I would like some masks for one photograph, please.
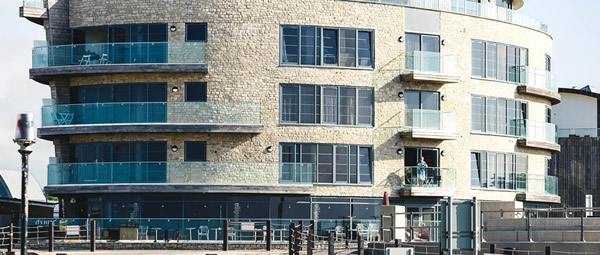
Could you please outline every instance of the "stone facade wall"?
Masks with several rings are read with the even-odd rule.
[[[256,135],[244,134],[128,134],[73,136],[69,142],[152,140],[167,141],[169,146],[176,145],[183,149],[183,141],[207,141],[208,161],[279,162],[279,143],[320,143],[374,145],[374,185],[356,186],[318,185],[316,195],[329,196],[381,196],[385,190],[396,196],[392,189],[402,180],[404,158],[396,153],[397,149],[407,147],[431,147],[446,151],[446,155],[440,159],[441,167],[456,169],[457,198],[468,198],[477,196],[482,200],[515,201],[515,191],[470,190],[470,150],[528,153],[529,157],[529,173],[544,174],[544,159],[551,156],[549,151],[518,147],[514,137],[471,134],[471,94],[528,100],[531,120],[543,121],[544,107],[551,104],[547,99],[517,94],[515,84],[471,78],[471,40],[476,39],[511,44],[529,49],[530,66],[540,69],[544,68],[544,56],[552,53],[552,38],[547,34],[523,27],[483,18],[450,13],[441,13],[441,39],[446,40],[440,52],[457,54],[461,82],[457,84],[436,85],[425,82],[403,82],[398,77],[404,66],[404,43],[397,38],[404,35],[404,7],[379,4],[329,0],[304,1],[300,0],[272,1],[255,0],[159,1],[135,0],[128,1],[106,0],[70,0],[70,27],[136,23],[167,23],[178,28],[176,32],[169,32],[169,42],[184,42],[186,22],[208,22],[208,41],[206,45],[206,58],[210,71],[205,74],[132,74],[100,75],[70,78],[70,86],[112,83],[137,82],[168,82],[168,101],[179,102],[184,100],[184,82],[207,82],[208,102],[251,102],[260,103],[263,133]],[[371,128],[309,126],[287,126],[279,123],[280,83],[287,83],[371,87],[375,88],[375,125]],[[318,67],[284,67],[279,65],[279,27],[284,24],[358,28],[374,30],[375,69],[370,70]],[[447,98],[441,102],[441,111],[456,112],[458,139],[447,141],[416,139],[400,139],[397,129],[404,124],[404,99],[397,97],[399,91],[420,90],[438,91]],[[184,149],[174,153],[169,151],[168,160],[183,161]],[[265,151],[268,146],[275,148],[271,154]],[[173,86],[180,88],[177,93],[172,91]]]

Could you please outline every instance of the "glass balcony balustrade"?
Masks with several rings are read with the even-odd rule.
[[[145,103],[139,102],[128,103],[104,103],[82,104],[58,105],[47,105],[42,107],[42,127],[72,125],[109,124],[142,123],[172,123],[213,124],[235,124],[256,125],[261,123],[261,114],[260,103],[230,102],[149,102]]]
[[[456,55],[452,54],[444,54],[436,52],[414,51],[405,53],[405,71],[417,73],[423,73],[438,74],[452,76],[458,76],[457,63],[457,59]]]
[[[600,135],[600,129],[596,128],[577,128],[573,129],[559,129],[558,132],[558,137],[562,138],[571,137],[599,137]]]
[[[558,142],[558,129],[556,125],[551,123],[540,122],[523,119],[518,120],[514,120],[516,129],[516,136],[532,140],[533,141],[552,143],[557,144]]]
[[[46,1],[48,0],[23,0],[23,5],[24,7],[39,8],[47,8],[46,5],[47,7]]]
[[[446,189],[455,189],[456,185],[456,170],[448,168],[428,167],[404,167],[404,176],[403,185],[396,187],[397,189],[418,188],[430,188],[435,189],[439,188]]]
[[[518,174],[516,179],[517,189],[518,191],[530,193],[535,194],[554,195],[558,195],[558,177],[554,176],[543,175],[529,174]]]
[[[437,132],[447,134],[456,134],[456,114],[452,112],[442,112],[437,110],[407,109],[405,116],[405,122],[404,127],[400,130],[405,131],[418,131]]]
[[[558,86],[557,82],[556,77],[552,72],[546,71],[542,69],[538,69],[527,66],[520,66],[514,68],[515,70],[514,74],[516,78],[516,82],[521,85],[547,90],[554,92],[558,92]]]
[[[548,33],[548,25],[543,23],[537,19],[523,14],[511,9],[501,7],[491,4],[481,4],[476,2],[465,0],[363,0],[365,1],[395,4],[403,5],[413,7],[424,8],[443,11],[452,12],[470,15],[502,21],[518,25],[545,32]]]
[[[40,68],[81,65],[103,65],[126,64],[206,64],[206,42],[141,42],[137,43],[114,43],[80,44],[48,46],[33,47],[33,68]]]
[[[137,183],[141,184],[154,183],[185,184],[230,184],[263,185],[290,184],[313,184],[313,164],[295,163],[234,162],[115,162],[81,163],[48,164],[48,185],[84,184],[130,184]]]

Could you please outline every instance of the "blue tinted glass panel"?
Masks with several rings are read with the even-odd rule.
[[[323,63],[327,65],[338,65],[338,30],[327,29],[323,29]]]

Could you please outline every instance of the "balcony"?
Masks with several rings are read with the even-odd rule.
[[[539,122],[524,119],[526,120],[520,119],[522,120],[515,120],[516,132],[516,136],[520,137],[518,141],[518,146],[533,148],[551,150],[551,151],[560,152],[560,146],[558,143],[558,138],[557,136],[558,130],[556,125],[551,123]]]
[[[43,25],[45,19],[48,19],[47,6],[47,0],[23,0],[23,5],[19,9],[19,16],[27,19],[39,25]]]
[[[405,69],[403,70],[402,79],[406,81],[420,81],[440,84],[451,83],[458,83],[460,80],[457,69],[457,59],[455,54],[444,54],[435,52],[413,51],[405,53]]]
[[[134,132],[157,133],[168,133],[172,132],[183,133],[213,132],[224,133],[259,133],[263,131],[261,123],[261,107],[260,103],[226,102],[137,102],[133,103],[103,103],[60,105],[48,105],[42,107],[42,126],[37,134],[42,138],[60,135],[113,133]]]
[[[514,10],[497,6],[490,4],[482,4],[466,0],[345,0],[348,1],[373,2],[388,4],[393,4],[412,7],[423,8],[441,11],[457,13],[469,15],[506,22],[517,25],[548,33],[548,25],[532,17],[520,13]]]
[[[176,72],[207,72],[208,68],[206,62],[206,42],[143,42],[141,43],[115,43],[81,44],[33,47],[32,67],[30,71],[30,77],[41,82],[46,82],[50,77],[55,76],[118,73]]]
[[[456,173],[454,169],[442,168],[434,168],[406,167],[404,170],[403,185],[394,188],[398,190],[401,196],[412,196],[435,197],[453,196],[456,188]]]
[[[521,176],[525,178],[519,178],[518,183],[518,190],[522,192],[517,195],[517,200],[521,201],[530,202],[539,202],[556,203],[560,203],[560,198],[558,195],[558,178],[555,176],[551,176],[528,174]]]
[[[559,129],[558,132],[558,136],[559,138],[578,137],[599,137],[600,135],[600,129],[596,128],[578,128],[574,129]]]
[[[558,91],[558,87],[555,75],[548,71],[533,68],[526,66],[517,67],[518,70],[516,71],[517,77],[517,84],[519,85],[517,89],[518,93],[535,96],[543,97],[550,100],[552,104],[557,104],[561,102],[561,97]]]
[[[48,168],[48,186],[45,191],[51,194],[65,193],[122,192],[189,192],[212,193],[278,193],[309,193],[313,191],[313,164],[291,163],[235,162],[152,162],[98,163],[50,164]]]
[[[435,110],[407,109],[405,116],[405,124],[400,130],[401,136],[406,138],[421,139],[450,140],[457,139],[456,122],[456,114],[452,112],[443,112]]]

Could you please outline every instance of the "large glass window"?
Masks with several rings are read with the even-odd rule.
[[[528,49],[499,43],[474,40],[472,42],[472,75],[473,77],[515,82],[520,83],[525,82],[523,73],[525,69],[524,67],[528,66]]]
[[[471,117],[472,131],[477,132],[498,134],[507,135],[517,135],[517,124],[521,123],[519,120],[527,119],[527,104],[528,103],[509,99],[489,97],[485,97],[473,95],[472,98],[472,115]]]
[[[134,83],[132,84],[107,84],[97,85],[75,86],[71,87],[70,91],[72,104],[106,103],[115,102],[167,102],[167,87],[166,83]]]
[[[107,162],[145,162],[149,161],[154,162],[162,162],[166,161],[166,142],[108,142],[104,143],[80,143],[71,145],[71,163],[84,163]]]
[[[184,143],[185,149],[185,161],[206,161],[206,142],[202,141],[187,141]]]
[[[371,146],[346,145],[310,144],[281,144],[281,156],[280,161],[283,163],[306,163],[313,164],[313,170],[315,178],[315,182],[326,184],[372,184],[372,164],[373,158]]]
[[[368,88],[329,86],[281,84],[281,123],[288,124],[321,124],[344,125],[353,125],[372,126],[374,109],[373,104],[373,89]]]
[[[525,189],[526,187],[528,168],[527,164],[528,156],[526,155],[509,153],[489,152],[476,151],[471,153],[471,188],[477,188],[496,189],[519,190]]]
[[[110,43],[133,42],[167,42],[167,24],[161,23],[159,24],[131,24],[115,25],[92,27],[82,27],[72,28],[72,44]]]
[[[310,26],[303,26],[285,25],[281,27],[281,43],[280,47],[281,51],[280,63],[283,65],[337,66],[348,67],[365,67],[370,68],[373,66],[372,41],[372,32],[363,30],[355,29],[326,28]]]
[[[207,100],[207,84],[205,83],[185,83],[185,101],[188,102],[206,102]]]
[[[207,24],[203,23],[189,23],[187,24],[186,25],[186,41],[206,41],[207,39]]]

